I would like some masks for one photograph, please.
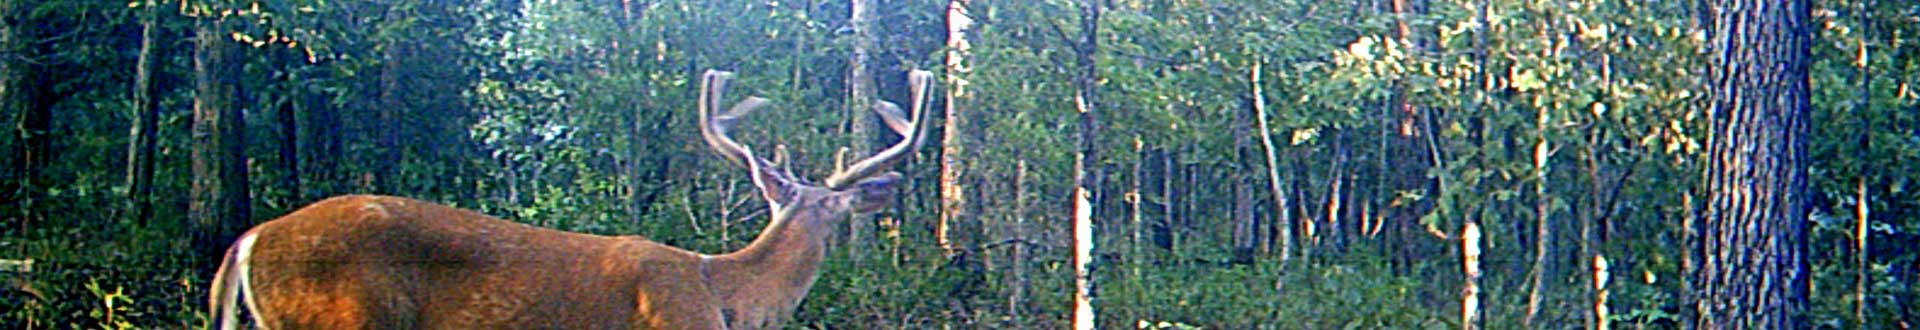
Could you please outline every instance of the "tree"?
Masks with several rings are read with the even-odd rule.
[[[1099,78],[1096,58],[1098,47],[1098,25],[1103,4],[1102,0],[1087,0],[1081,3],[1080,38],[1074,49],[1077,61],[1074,81],[1077,91],[1075,98],[1079,121],[1078,128],[1077,148],[1073,173],[1075,185],[1073,200],[1074,215],[1073,234],[1075,293],[1075,305],[1073,323],[1075,329],[1096,329],[1094,304],[1095,294],[1095,285],[1091,260],[1095,242],[1093,222],[1094,209],[1096,202],[1092,200],[1098,186],[1097,177],[1089,172],[1099,164],[1095,140],[1099,132],[1096,112],[1099,101]]]
[[[873,22],[876,18],[874,14],[875,0],[852,0],[850,7],[849,23],[853,31],[853,47],[849,61],[848,86],[849,90],[848,107],[848,133],[853,140],[852,147],[855,154],[848,159],[858,159],[874,151],[872,128],[874,119],[870,113],[877,95],[876,83],[870,70],[873,64],[871,54],[874,50]],[[856,219],[848,221],[849,229],[846,252],[856,260],[862,259],[864,255],[864,239],[871,219]],[[860,218],[865,216],[855,215]]]
[[[153,189],[159,110],[159,89],[154,76],[162,57],[158,52],[162,47],[156,47],[160,25],[159,3],[149,0],[141,3],[140,19],[142,28],[141,40],[136,67],[135,81],[133,85],[134,113],[132,117],[134,121],[129,130],[129,140],[127,152],[127,189],[125,198],[129,204],[128,208],[138,223],[145,224],[152,218],[151,200]]]
[[[1698,318],[1695,325],[1701,328],[1803,328],[1798,315],[1805,310],[1810,275],[1806,258],[1808,201],[1806,136],[1810,111],[1808,68],[1812,20],[1807,1],[1721,0],[1713,3],[1717,8],[1707,44],[1713,55],[1709,67],[1711,129],[1708,137],[1703,191],[1708,200],[1699,223],[1700,253],[1705,256],[1690,289],[1697,291]]]
[[[238,44],[228,40],[228,21],[209,12],[199,12],[195,28],[194,79],[195,87],[193,114],[191,160],[192,180],[188,216],[196,236],[195,247],[205,260],[217,260],[238,229],[244,227],[250,218],[250,203],[245,154],[244,116],[239,99],[240,89],[234,77],[242,74],[240,66],[242,58],[238,56]]]
[[[17,150],[10,157],[13,172],[8,193],[14,195],[15,200],[33,200],[41,191],[34,183],[52,163],[52,137],[48,135],[52,125],[51,94],[43,80],[47,72],[46,63],[49,52],[47,48],[45,18],[38,13],[39,2],[11,0],[0,0],[0,14],[6,17],[0,25],[0,56],[5,56],[0,62],[0,113],[13,113],[19,122],[10,124]],[[18,227],[25,228],[28,222],[35,217],[32,208],[21,207]]]
[[[1272,135],[1272,130],[1268,124],[1266,102],[1262,87],[1262,69],[1264,57],[1255,61],[1250,73],[1250,81],[1255,117],[1265,156],[1269,189],[1275,204],[1277,228],[1279,250],[1279,262],[1283,268],[1290,259],[1292,248],[1292,206],[1282,185],[1282,179],[1279,174],[1278,161]]]
[[[404,114],[408,105],[402,88],[410,87],[404,81],[410,68],[402,63],[411,56],[411,47],[416,42],[395,36],[384,36],[379,38],[380,45],[375,47],[379,52],[380,64],[378,78],[378,117],[378,152],[380,157],[375,166],[373,190],[388,194],[401,194],[399,174],[401,170],[401,163],[406,153],[405,146],[400,144],[402,130],[406,129]],[[406,18],[414,14],[408,11],[410,4],[396,3],[382,13],[387,18],[375,25],[384,32],[396,34],[404,33]]]
[[[1252,264],[1257,241],[1256,232],[1257,223],[1253,216],[1254,199],[1252,195],[1251,175],[1247,169],[1252,156],[1248,142],[1252,121],[1260,119],[1249,118],[1253,109],[1245,109],[1237,107],[1229,107],[1227,111],[1231,111],[1233,120],[1230,124],[1234,157],[1231,161],[1230,172],[1228,176],[1233,194],[1231,216],[1233,224],[1231,235],[1233,262],[1239,264]],[[1250,97],[1244,100],[1249,103],[1256,102]]]
[[[953,257],[956,253],[951,231],[952,224],[969,218],[965,179],[968,171],[967,165],[970,160],[969,147],[972,143],[968,121],[968,106],[972,104],[972,95],[968,94],[968,59],[971,55],[971,47],[966,36],[972,32],[973,20],[968,8],[970,0],[949,0],[946,14],[948,34],[946,58],[946,107],[943,139],[942,143],[941,188],[942,212],[936,228],[936,238],[948,257]]]
[[[292,57],[296,55],[293,49],[274,49],[272,57],[273,67],[278,70],[276,82],[279,95],[274,99],[275,119],[279,135],[278,157],[282,167],[282,172],[278,182],[281,188],[287,195],[287,199],[295,204],[305,203],[308,199],[304,194],[301,178],[299,139],[300,125],[296,107],[298,96],[296,91],[300,90],[300,80],[294,79],[295,63]]]

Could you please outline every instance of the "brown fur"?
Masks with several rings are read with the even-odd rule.
[[[255,319],[265,329],[755,329],[780,327],[810,288],[824,255],[825,231],[852,206],[860,194],[800,186],[805,193],[796,194],[792,205],[782,209],[758,239],[738,252],[708,257],[634,236],[607,237],[538,228],[456,208],[398,197],[355,195],[330,198],[258,226],[248,233],[258,237],[247,263],[251,271],[245,275],[257,307]],[[234,290],[226,277],[233,266],[230,256],[214,291],[215,310],[235,303],[221,294]]]
[[[802,183],[776,164],[760,158],[724,134],[730,124],[767,101],[752,97],[719,116],[712,115],[732,74],[711,70],[703,77],[700,113],[702,138],[719,154],[745,167],[773,211],[770,223],[754,241],[740,251],[716,256],[702,255],[633,236],[608,237],[551,230],[498,219],[475,212],[399,197],[354,195],[326,199],[251,229],[229,253],[216,277],[210,300],[218,326],[231,328],[236,295],[244,294],[259,326],[270,329],[768,329],[783,325],[817,278],[828,232],[848,213],[885,208],[901,175],[884,170],[910,155],[925,133],[924,119],[932,74],[923,70],[908,74],[914,88],[913,117],[903,118],[893,106],[875,108],[903,140],[830,176],[824,187]]]

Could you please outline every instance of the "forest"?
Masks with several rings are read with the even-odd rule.
[[[756,187],[761,177],[709,148],[702,75],[710,69],[734,73],[727,105],[757,95],[767,104],[732,127],[732,137],[809,183],[902,140],[876,103],[925,108],[926,135],[893,170],[903,175],[888,207],[834,221],[818,276],[784,328],[1497,329],[1659,328],[1912,329],[1920,320],[1920,188],[1920,116],[1920,2],[1889,0],[1337,0],[253,0],[0,0],[0,242],[0,329],[198,329],[210,326],[209,290],[229,246],[247,229],[328,197],[351,194],[392,195],[449,205],[537,227],[603,235],[634,235],[699,253],[723,254],[752,244],[777,210]],[[932,72],[931,95],[916,103],[914,70]]]

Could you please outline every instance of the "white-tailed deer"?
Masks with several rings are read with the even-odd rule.
[[[790,317],[817,277],[830,231],[849,213],[881,209],[890,203],[899,173],[887,169],[908,156],[925,134],[924,119],[931,74],[921,70],[911,73],[913,100],[911,118],[890,103],[880,102],[875,108],[889,128],[902,136],[899,143],[830,176],[820,186],[804,182],[728,137],[727,131],[738,120],[767,101],[749,97],[724,113],[714,114],[732,73],[709,71],[703,76],[699,125],[706,142],[718,153],[745,167],[771,208],[769,225],[748,246],[729,254],[705,255],[661,244],[636,236],[599,236],[532,227],[470,211],[405,198],[378,196],[342,196],[324,200],[250,229],[228,250],[210,291],[215,325],[228,330],[238,325],[236,301],[240,296],[261,329],[776,329]]]

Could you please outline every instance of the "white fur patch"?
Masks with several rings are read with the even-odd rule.
[[[256,321],[255,328],[266,329],[266,325],[260,324],[261,312],[256,302],[255,294],[251,288],[250,279],[250,267],[249,262],[252,248],[257,238],[256,234],[248,233],[239,240],[235,260],[236,267],[235,272],[239,282],[238,286],[243,300],[249,312]]]

